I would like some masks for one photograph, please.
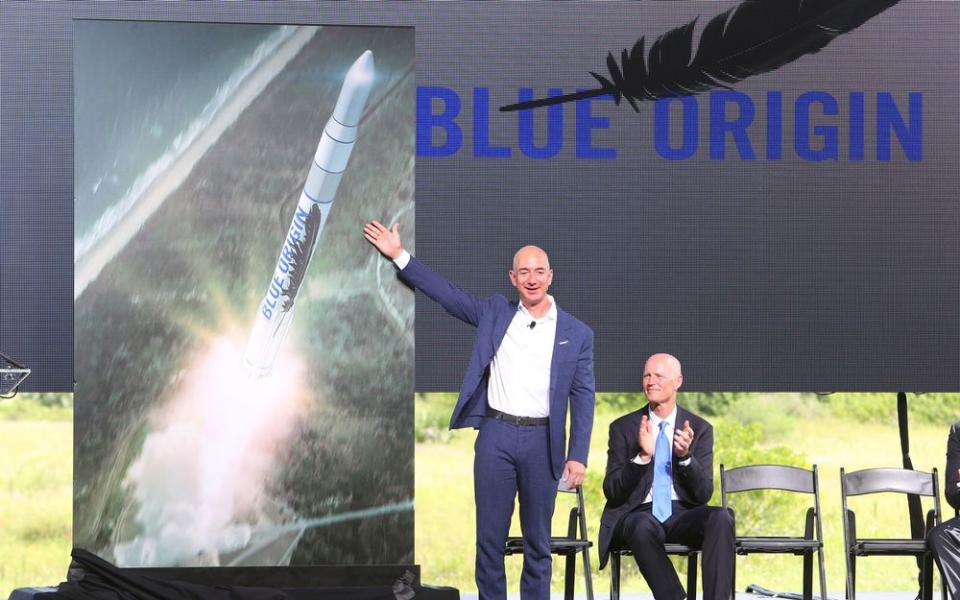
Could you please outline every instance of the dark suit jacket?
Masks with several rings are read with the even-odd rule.
[[[642,408],[617,419],[610,424],[607,466],[603,486],[604,494],[607,500],[602,514],[599,536],[600,568],[606,565],[614,531],[622,518],[641,505],[652,487],[653,473],[653,462],[642,466],[631,461],[639,452],[639,429],[642,415],[649,415],[649,404]],[[713,492],[713,427],[704,419],[678,406],[676,428],[682,428],[685,420],[689,420],[695,436],[690,449],[691,462],[685,467],[674,463],[674,485],[680,502],[688,506],[706,505]]]
[[[566,459],[574,460],[586,465],[594,414],[595,390],[593,367],[593,333],[590,328],[563,310],[558,310],[556,334],[550,372],[549,424],[551,460],[555,478],[560,478]],[[410,262],[400,273],[401,278],[437,302],[451,315],[477,328],[473,349],[457,402],[450,421],[450,428],[479,427],[487,411],[487,385],[490,364],[517,310],[517,303],[497,294],[489,298],[479,298],[460,289],[412,256]],[[570,409],[570,435],[569,450],[565,452],[568,401]]]
[[[956,421],[952,426],[948,437],[946,459],[945,486],[944,493],[949,504],[956,510],[960,510],[960,490],[957,486],[960,476],[957,469],[960,469],[960,421]]]

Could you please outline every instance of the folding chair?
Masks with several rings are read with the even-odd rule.
[[[855,600],[857,557],[880,555],[914,556],[921,559],[921,600],[932,600],[933,557],[926,544],[926,535],[933,527],[940,524],[940,503],[936,468],[931,473],[897,468],[876,468],[846,473],[842,467],[840,471],[843,516],[843,525],[845,556],[847,569],[846,588],[848,600]],[[848,497],[883,492],[890,492],[932,497],[934,508],[927,513],[924,535],[918,539],[906,538],[858,538],[856,531],[856,516],[847,503]]]
[[[583,567],[587,600],[594,600],[591,575],[591,565],[589,555],[589,549],[593,544],[587,537],[587,531],[582,486],[572,489],[558,488],[558,492],[576,494],[576,505],[570,509],[568,524],[567,535],[563,537],[550,537],[550,550],[552,554],[566,557],[564,599],[573,600],[574,592],[574,582],[576,555],[582,554]],[[507,555],[522,554],[524,549],[524,542],[522,537],[509,537],[506,542],[505,551]]]
[[[813,465],[812,470],[792,466],[774,465],[752,465],[726,470],[721,463],[720,472],[722,507],[728,508],[728,494],[757,490],[773,490],[809,494],[813,495],[813,505],[806,510],[803,537],[789,536],[736,536],[735,547],[737,555],[748,555],[754,553],[803,555],[803,599],[812,600],[812,590],[813,552],[817,553],[819,570],[820,595],[823,600],[827,597],[823,550],[823,539],[817,465]],[[735,572],[732,592],[736,590]]]
[[[667,555],[679,555],[686,556],[688,564],[687,575],[687,599],[694,600],[697,596],[697,557],[701,549],[681,544],[673,544],[669,543],[664,545]],[[620,572],[622,556],[632,556],[632,550],[621,548],[610,549],[610,565],[611,575],[610,600],[620,600]]]

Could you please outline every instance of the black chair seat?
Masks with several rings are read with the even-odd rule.
[[[925,539],[858,539],[853,547],[855,554],[863,556],[868,555],[923,555],[927,550]]]
[[[697,578],[698,574],[697,561],[701,548],[674,543],[668,543],[663,546],[667,555],[673,555],[686,556],[688,568],[687,577],[687,598],[697,598]],[[633,552],[629,548],[613,547],[610,551],[610,565],[611,577],[610,600],[620,600],[620,557],[625,556],[632,556]]]
[[[581,540],[565,538],[551,537],[550,544],[551,553],[556,554],[565,555],[571,553],[581,552],[583,549],[592,547],[593,543],[589,540]],[[522,553],[524,548],[523,537],[511,537],[507,539],[505,550],[508,555]]]
[[[793,553],[799,555],[815,550],[819,550],[822,546],[821,541],[814,539],[806,539],[794,537],[760,536],[737,537],[736,550],[737,554],[744,555],[751,553],[780,553],[784,554]]]
[[[672,543],[668,543],[664,545],[665,552],[669,555],[680,555],[700,552],[701,549],[681,544]],[[624,556],[632,556],[632,552],[630,549],[622,548],[616,548],[610,551],[615,551]]]

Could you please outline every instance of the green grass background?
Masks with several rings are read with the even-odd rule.
[[[706,416],[715,427],[715,468],[767,463],[819,466],[828,594],[843,598],[845,581],[839,482],[839,470],[901,465],[895,394],[693,394],[681,396],[680,403]],[[462,591],[473,591],[474,523],[471,473],[475,432],[471,430],[445,431],[454,396],[446,393],[417,396],[416,531],[416,557],[424,580],[456,586]],[[960,394],[929,394],[909,397],[911,454],[916,469],[938,469],[942,486],[948,425],[960,417]],[[731,496],[740,534],[802,534],[803,516],[811,497],[777,492],[759,492]],[[589,536],[596,541],[603,504],[602,485],[609,422],[643,405],[643,397],[635,394],[602,394],[598,400],[585,488]],[[885,494],[851,499],[850,505],[857,514],[860,536],[909,536],[906,500],[901,495]],[[755,555],[737,558],[737,581],[739,591],[752,582],[777,591],[801,591],[801,558],[791,556]],[[916,591],[916,569],[913,558],[872,557],[858,561],[858,591]],[[649,592],[632,560],[623,562],[622,592]],[[596,549],[592,553],[594,589],[603,597],[609,589],[609,569],[598,573]],[[507,557],[508,591],[517,592],[522,557]],[[554,531],[563,533],[568,506],[560,495],[554,519]],[[564,566],[555,558],[552,588],[562,591]],[[719,504],[719,478],[716,474],[714,504]],[[583,592],[582,575],[578,566],[577,590]],[[512,534],[520,535],[515,513]]]
[[[820,466],[828,587],[832,597],[842,597],[844,577],[838,467],[850,469],[900,465],[894,394],[688,394],[681,396],[681,403],[707,417],[716,427],[715,467],[770,462]],[[69,559],[72,522],[72,397],[64,394],[22,394],[12,400],[0,400],[0,599],[16,587],[55,584],[64,578]],[[455,586],[465,592],[476,592],[473,576],[474,542],[472,471],[474,431],[445,429],[455,397],[451,394],[429,394],[416,397],[416,556],[425,582]],[[948,425],[960,417],[960,394],[910,395],[911,456],[917,469],[943,469]],[[642,405],[642,396],[634,394],[602,394],[598,400],[585,492],[590,539],[595,540],[603,501],[601,486],[606,456],[607,427],[613,419]],[[786,493],[736,496],[738,533],[799,532],[806,503]],[[756,555],[737,559],[738,589],[751,582],[780,591],[800,591],[800,558]],[[875,557],[858,562],[858,591],[915,591],[916,567],[911,558]],[[862,535],[907,535],[906,502],[900,496],[886,495],[853,503]],[[648,592],[632,562],[624,561],[623,592]],[[509,591],[517,590],[522,557],[507,557]],[[602,597],[609,588],[609,572],[597,572],[597,554],[593,551],[594,587]],[[565,531],[568,495],[561,495],[555,517],[556,531]],[[555,561],[553,588],[562,590],[563,565]],[[577,586],[582,592],[582,577],[578,569]],[[719,478],[714,502],[719,503]]]
[[[71,395],[61,394],[21,394],[12,399],[0,400],[0,598],[6,598],[15,587],[54,584],[64,579],[70,558],[72,517],[72,458],[73,436]]]

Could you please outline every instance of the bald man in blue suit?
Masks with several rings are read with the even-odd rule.
[[[588,455],[595,400],[592,329],[559,308],[547,292],[553,276],[545,251],[530,245],[517,251],[508,277],[518,293],[518,302],[499,295],[481,299],[460,289],[403,250],[397,224],[389,229],[375,220],[364,227],[365,238],[396,264],[401,278],[442,306],[449,314],[477,328],[473,350],[450,423],[451,429],[470,427],[480,429],[475,446],[474,477],[477,533],[476,578],[480,600],[506,600],[504,552],[515,501],[519,494],[521,528],[524,539],[524,562],[520,585],[522,600],[549,600],[552,563],[549,547],[550,527],[559,481],[572,488],[582,483]],[[565,437],[568,408],[571,420],[569,446]]]

